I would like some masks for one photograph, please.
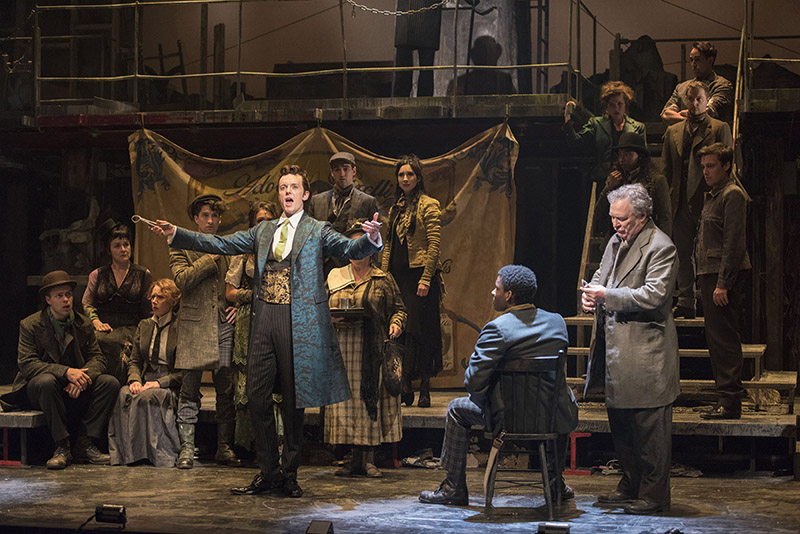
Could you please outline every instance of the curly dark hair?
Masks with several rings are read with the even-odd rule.
[[[310,183],[307,171],[298,165],[293,164],[291,165],[285,165],[280,169],[278,181],[278,187],[280,184],[280,179],[284,176],[290,174],[300,176],[302,179],[302,185],[304,192],[309,192],[309,198],[303,202],[304,210],[308,212],[311,198],[311,192]]]
[[[628,105],[635,100],[633,89],[621,81],[609,81],[601,86],[600,99],[602,103],[607,103],[609,99],[618,95],[622,95],[627,105]]]
[[[534,272],[527,267],[520,265],[506,265],[498,271],[504,290],[512,293],[515,304],[523,304],[532,303],[538,289],[537,280]]]

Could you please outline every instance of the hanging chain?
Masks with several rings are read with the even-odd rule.
[[[399,11],[383,10],[359,4],[353,0],[345,0],[354,7],[375,14],[390,16],[406,16],[420,13],[441,7],[448,1],[446,0],[442,0],[434,4],[420,8],[406,11]]]

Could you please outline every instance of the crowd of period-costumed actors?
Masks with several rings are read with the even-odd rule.
[[[47,273],[40,291],[43,309],[20,322],[19,371],[11,393],[2,397],[3,409],[30,408],[43,410],[56,448],[46,467],[61,470],[73,462],[120,465],[146,461],[156,466],[192,469],[203,373],[210,370],[216,394],[217,463],[228,466],[242,465],[234,449],[254,451],[260,472],[250,485],[231,489],[236,495],[276,491],[295,498],[303,494],[297,479],[305,407],[325,406],[323,435],[326,443],[351,447],[338,476],[382,477],[375,460],[375,447],[402,439],[401,404],[430,407],[430,380],[443,368],[439,305],[444,293],[440,260],[440,204],[426,193],[422,163],[413,155],[400,157],[395,165],[396,193],[382,238],[376,199],[354,186],[358,166],[352,153],[340,152],[330,157],[331,190],[311,196],[307,172],[293,164],[280,169],[278,203],[257,200],[250,205],[248,229],[226,236],[216,236],[227,206],[216,194],[202,194],[187,206],[196,231],[185,230],[165,221],[146,221],[153,233],[167,237],[172,278],[153,280],[148,268],[133,263],[130,227],[110,221],[100,227],[111,261],[91,272],[82,300],[83,314],[75,312],[72,293],[77,284],[64,270]],[[635,94],[623,82],[608,82],[601,90],[605,113],[577,126],[572,102],[566,105],[564,130],[570,145],[596,155],[591,175],[599,184],[594,229],[608,240],[614,269],[623,261],[619,245],[653,226],[665,235],[677,258],[668,294],[670,315],[692,318],[696,315],[695,286],[699,281],[719,401],[704,417],[733,419],[741,415],[741,352],[731,355],[739,341],[735,306],[749,261],[744,247],[745,195],[730,177],[732,139],[728,124],[732,95],[731,83],[713,72],[716,50],[709,42],[696,42],[689,55],[696,78],[679,84],[661,114],[668,126],[660,165],[650,158],[644,125],[627,115]],[[422,502],[464,504],[466,489],[452,429],[474,417],[454,400],[450,407],[442,463],[451,475],[435,492],[422,492]],[[531,306],[536,287],[535,275],[509,267],[502,270],[492,294],[495,310],[519,312]],[[607,503],[650,502],[631,513],[668,509],[668,496],[654,492],[643,496],[646,482],[636,479],[606,498]],[[613,293],[601,285],[604,263],[584,290],[583,308],[601,317],[612,317]],[[482,396],[469,385],[480,374],[483,337],[482,332],[467,372],[466,385],[473,407]],[[623,459],[623,469],[642,474],[636,457]],[[713,157],[723,173],[715,180]],[[564,486],[561,496],[571,498],[571,490]],[[552,335],[566,347],[566,336]],[[488,358],[502,358],[505,348]],[[647,311],[646,299],[635,304]],[[673,310],[672,285],[678,300]]]

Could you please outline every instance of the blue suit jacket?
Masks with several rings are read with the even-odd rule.
[[[290,256],[291,272],[291,309],[295,383],[295,390],[298,408],[333,404],[349,399],[351,394],[337,336],[333,327],[323,275],[323,260],[327,255],[345,259],[359,259],[380,251],[365,235],[354,241],[333,230],[330,223],[318,221],[304,213],[295,232]],[[263,222],[250,229],[225,236],[209,235],[177,228],[171,247],[226,255],[255,254],[255,279],[261,281],[277,226],[277,220]],[[259,298],[261,287],[259,282],[254,291],[254,298]]]
[[[516,358],[555,355],[561,350],[566,350],[568,343],[567,330],[563,318],[558,314],[539,309],[532,305],[520,305],[512,308],[483,327],[477,341],[465,375],[465,386],[472,401],[483,410],[486,429],[490,431],[498,430],[503,414],[503,404],[497,382],[497,372],[505,362]],[[557,385],[553,375],[552,383],[563,392],[559,394],[555,424],[555,432],[562,434],[569,433],[578,425],[578,407],[572,391],[567,387],[565,378]]]

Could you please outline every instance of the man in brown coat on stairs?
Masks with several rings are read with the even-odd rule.
[[[698,151],[705,181],[710,189],[705,195],[696,248],[698,281],[702,296],[706,337],[712,369],[718,396],[717,405],[709,412],[700,415],[705,419],[738,419],[741,415],[741,399],[745,393],[742,384],[743,359],[740,332],[740,316],[747,272],[751,267],[746,247],[746,227],[747,205],[746,195],[730,175],[734,151],[720,143],[715,143]]]

